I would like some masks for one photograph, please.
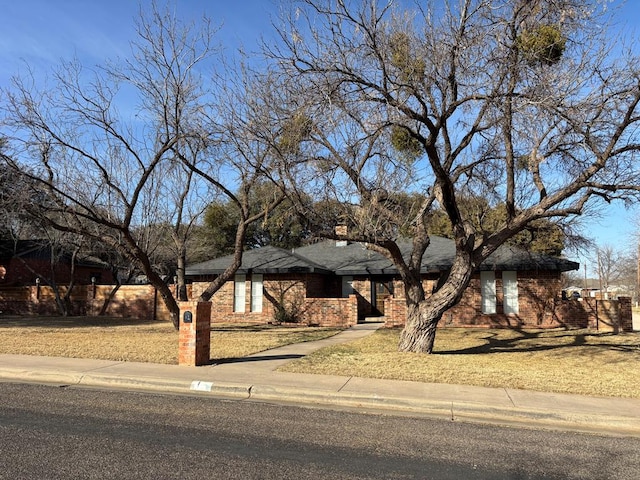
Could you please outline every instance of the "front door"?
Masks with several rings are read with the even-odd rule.
[[[393,296],[393,282],[390,280],[372,280],[372,304],[374,308],[374,314],[384,316],[385,312],[384,304],[386,299]]]

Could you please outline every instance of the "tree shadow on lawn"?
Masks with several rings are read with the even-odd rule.
[[[216,359],[211,359],[210,364],[216,365],[217,364],[221,365],[226,364],[236,364],[256,362],[265,362],[277,360],[294,360],[299,359],[304,357],[306,355],[300,354],[288,354],[268,355],[255,355],[244,357],[232,357]]]
[[[212,323],[210,328],[212,332],[258,332],[272,330],[279,328],[275,325],[265,324],[216,324]]]
[[[495,332],[489,333],[479,339],[486,341],[483,344],[457,350],[440,350],[435,353],[446,355],[464,355],[506,353],[531,352],[540,352],[565,349],[583,348],[598,349],[630,353],[640,354],[640,335],[634,334],[617,334],[606,332],[567,331],[557,335],[549,335],[550,331],[527,331],[518,329],[514,330],[520,337],[508,338],[498,338],[499,334]],[[607,338],[619,338],[621,335],[630,340],[629,342],[617,343],[601,341]],[[563,340],[567,338],[573,338],[572,342],[568,343]]]

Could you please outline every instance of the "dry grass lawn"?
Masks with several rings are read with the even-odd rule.
[[[27,318],[2,316],[0,320],[0,353],[86,358],[171,364],[177,364],[178,333],[169,322],[142,322],[138,320],[101,317],[47,317]],[[340,330],[303,327],[283,327],[248,325],[213,325],[211,337],[211,359],[236,358],[288,344],[321,339],[335,334]]]
[[[640,398],[640,332],[615,335],[584,330],[530,330],[526,331],[448,328],[437,331],[435,354],[430,356],[397,352],[399,329],[383,329],[359,341],[326,348],[283,366],[284,371],[417,381],[525,389],[590,395]],[[72,357],[173,364],[177,363],[177,333],[168,322],[142,322],[131,319],[74,317],[69,318],[51,317],[23,318],[2,316],[0,320],[0,353]],[[212,326],[212,359],[236,358],[288,344],[325,338],[339,332],[334,329],[225,324]]]
[[[438,330],[434,355],[426,355],[397,352],[399,329],[380,330],[371,336],[358,341],[326,348],[288,364],[279,370],[323,374],[336,374],[362,377],[511,388],[590,395],[640,398],[640,333],[609,334],[583,330],[552,330],[524,331],[450,328]]]

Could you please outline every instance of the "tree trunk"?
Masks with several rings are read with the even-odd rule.
[[[206,302],[210,301],[211,297],[223,286],[225,282],[232,279],[242,263],[244,244],[248,222],[245,215],[238,224],[234,244],[234,250],[233,259],[230,265],[217,277],[213,280],[201,294],[198,300],[201,301]]]
[[[98,316],[105,316],[108,308],[121,286],[121,282],[116,282],[116,284],[111,290],[108,295],[105,299],[101,308],[98,314]]]
[[[398,351],[432,354],[434,345],[437,326],[444,313],[450,308],[458,303],[470,281],[473,270],[473,264],[465,252],[457,252],[453,265],[445,280],[432,295],[425,297],[422,285],[406,285],[407,297],[407,317],[405,327],[402,331]]]
[[[399,345],[399,351],[431,354],[433,350],[438,322],[442,316],[442,313],[438,314],[434,309],[430,308],[427,301],[423,301],[414,308],[408,310],[406,325],[401,334]]]
[[[58,285],[53,282],[50,285],[53,291],[55,300],[56,306],[58,310],[59,314],[65,317],[69,316],[69,311],[66,304],[63,299],[58,287]]]
[[[177,267],[176,271],[177,285],[176,284],[177,289],[176,294],[177,300],[182,301],[187,301],[188,299],[185,273],[186,267],[186,249],[182,248],[178,256],[177,261]]]
[[[148,279],[150,283],[156,290],[162,299],[169,312],[172,323],[175,329],[178,330],[179,326],[180,308],[170,288],[156,272],[149,268],[147,272]]]
[[[179,328],[180,308],[169,287],[166,283],[162,282],[157,283],[151,282],[157,290],[164,302],[169,312],[172,323],[175,329],[178,330]]]

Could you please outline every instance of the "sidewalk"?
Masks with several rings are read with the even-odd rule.
[[[274,371],[282,364],[329,345],[355,340],[375,331],[380,324],[361,324],[333,337],[318,341],[290,345],[225,363],[198,367],[20,355],[0,355],[0,381],[11,381],[128,389],[170,393],[193,394],[271,402],[282,402],[320,407],[342,407],[364,412],[415,414],[447,419],[453,421],[467,421],[582,431],[607,434],[640,436],[640,399],[600,398],[575,395],[546,393],[511,389],[370,379],[345,376],[298,374]]]

